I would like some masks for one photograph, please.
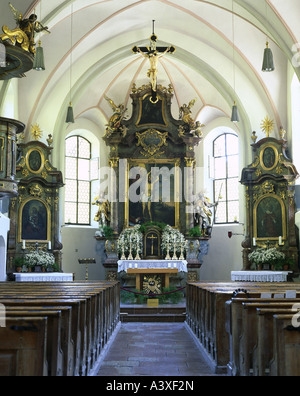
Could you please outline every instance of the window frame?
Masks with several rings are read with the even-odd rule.
[[[215,203],[218,198],[216,194],[220,193],[216,189],[216,182],[224,180],[225,184],[226,199],[221,202],[225,202],[226,206],[226,222],[216,222],[216,217],[214,217],[214,224],[219,225],[234,224],[239,222],[239,210],[237,213],[237,221],[229,221],[229,202],[239,202],[239,198],[235,200],[228,200],[228,180],[232,180],[235,179],[239,180],[239,176],[229,177],[228,172],[229,174],[228,157],[232,157],[237,156],[239,161],[240,154],[240,150],[235,154],[228,154],[228,143],[227,136],[229,135],[234,136],[239,143],[239,137],[235,133],[229,132],[223,132],[212,141],[212,145],[213,167],[214,165],[213,174],[213,195]],[[215,158],[225,158],[226,166],[226,174],[225,178],[216,179],[215,174]],[[217,140],[225,136],[225,156],[215,156],[215,144]]]
[[[72,135],[65,138],[65,180],[69,180],[76,181],[76,185],[77,199],[76,201],[70,201],[64,200],[64,203],[76,203],[76,223],[72,222],[68,222],[66,218],[66,207],[64,210],[65,224],[68,226],[84,226],[88,227],[91,226],[91,201],[92,187],[92,183],[90,179],[90,174],[88,180],[79,179],[79,167],[78,165],[80,160],[89,160],[89,173],[90,171],[90,163],[92,159],[92,143],[86,138],[80,135]],[[80,223],[78,220],[78,208],[80,204],[86,204],[86,202],[79,202],[79,182],[89,182],[89,203],[88,207],[89,213],[89,223]],[[76,158],[76,179],[71,179],[66,177],[67,172],[67,168],[66,161],[67,158]],[[66,155],[66,144],[67,140],[73,138],[77,138],[77,153],[76,157]],[[80,139],[86,141],[89,145],[89,158],[84,158],[79,156],[79,143]]]

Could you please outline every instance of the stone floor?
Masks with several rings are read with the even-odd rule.
[[[116,337],[102,362],[98,375],[102,377],[107,376],[210,376],[214,375],[206,363],[193,338],[183,323],[122,323],[121,327]]]

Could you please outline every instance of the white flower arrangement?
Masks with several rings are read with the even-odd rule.
[[[258,248],[248,255],[249,260],[253,263],[257,265],[262,264],[274,264],[278,261],[284,260],[285,258],[285,254],[279,251],[274,247],[275,248],[264,249],[266,248]]]
[[[53,254],[51,253],[40,251],[34,251],[36,252],[29,253],[25,255],[25,263],[28,267],[32,267],[39,266],[50,268],[54,266],[55,262],[55,258]]]
[[[170,254],[174,254],[174,243],[175,245],[176,254],[181,254],[181,249],[183,249],[183,253],[186,253],[186,241],[184,236],[179,230],[175,229],[168,225],[164,228],[162,235],[161,249],[164,254],[167,252],[168,246]]]
[[[132,254],[142,253],[143,245],[143,235],[141,231],[140,230],[141,226],[139,225],[134,226],[134,227],[123,230],[119,237],[118,242],[118,251],[119,255],[126,254],[124,255],[129,254],[130,250],[130,242],[131,244],[132,250]]]

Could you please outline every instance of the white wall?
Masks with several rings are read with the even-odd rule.
[[[62,228],[61,236],[62,235],[63,252],[62,261],[62,268],[65,273],[75,273],[75,280],[85,280],[86,266],[78,263],[78,259],[87,258],[95,258],[97,263],[95,264],[89,265],[89,280],[105,280],[105,269],[103,265],[105,258],[103,254],[103,247],[104,243],[98,241],[94,238],[97,228],[87,227],[66,226]]]
[[[7,250],[7,234],[10,228],[10,220],[5,216],[1,213],[0,214],[0,281],[6,281],[6,270]]]
[[[231,224],[227,225],[215,225],[212,232],[212,237],[209,243],[209,250],[208,255],[204,257],[203,265],[200,270],[200,281],[231,281],[231,271],[238,271],[243,268],[242,253],[243,248],[242,248],[241,244],[244,239],[244,235],[233,235],[230,240],[228,236],[228,231],[231,231],[235,234],[244,234],[244,229],[243,225],[236,224]]]

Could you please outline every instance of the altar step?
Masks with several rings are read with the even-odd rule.
[[[176,307],[168,306],[155,308],[151,308],[146,306],[136,307],[138,306],[131,307],[127,306],[123,307],[122,306],[120,311],[121,315],[121,322],[127,323],[132,322],[153,322],[157,323],[162,322],[169,322],[178,323],[186,321],[186,307]]]

